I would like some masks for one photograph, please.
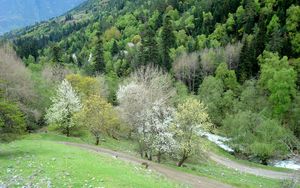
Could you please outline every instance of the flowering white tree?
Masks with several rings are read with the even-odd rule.
[[[117,93],[117,98],[119,102],[119,109],[121,113],[120,114],[123,120],[128,124],[130,131],[130,135],[137,130],[138,126],[142,123],[143,119],[142,111],[147,108],[149,102],[147,98],[147,89],[144,85],[135,83],[136,82],[131,82],[128,84],[124,85],[120,86],[120,87]]]
[[[160,160],[160,155],[170,150],[172,142],[172,136],[168,130],[172,115],[171,110],[167,107],[170,103],[170,99],[174,96],[175,92],[173,87],[171,78],[155,67],[142,67],[133,73],[127,82],[118,89],[117,96],[122,117],[131,127],[132,132],[136,134],[139,142],[141,156],[144,157],[144,153],[150,160],[152,157],[152,152],[157,152]]]
[[[144,121],[142,112],[146,111],[147,109],[151,109],[155,102],[159,100],[163,104],[168,104],[175,93],[175,91],[172,85],[172,81],[170,77],[158,69],[153,67],[143,67],[133,73],[127,82],[119,87],[117,94],[117,98],[119,103],[119,109],[121,113],[122,118],[131,126],[131,132],[137,132],[137,129]]]
[[[152,108],[146,110],[142,112],[144,119],[143,117],[144,122],[138,128],[139,139],[140,143],[144,145],[144,148],[148,158],[150,161],[152,158],[152,152],[156,152],[158,161],[160,163],[161,155],[165,153],[170,153],[174,150],[176,146],[176,142],[173,137],[174,137],[173,133],[170,130],[171,124],[173,120],[174,109],[166,106],[159,101],[157,101]]]
[[[46,118],[49,124],[50,123],[55,123],[65,129],[66,136],[70,136],[70,128],[74,126],[74,125],[71,120],[74,114],[75,113],[80,111],[82,106],[80,100],[80,99],[76,93],[73,89],[71,85],[67,80],[63,80],[61,84],[59,86],[56,92],[57,92],[55,96],[51,99],[52,103],[53,103],[47,111]]]

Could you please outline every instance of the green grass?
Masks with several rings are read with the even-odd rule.
[[[65,168],[61,169],[57,168],[55,173],[51,173],[47,176],[53,177],[57,170],[61,175],[64,171],[66,167],[62,166],[66,163],[72,166],[67,166],[66,171],[73,176],[69,177],[79,179],[79,181],[86,181],[86,175],[91,171],[102,173],[103,174],[96,177],[98,179],[103,180],[101,186],[108,187],[120,186],[119,182],[114,182],[117,184],[108,184],[107,179],[111,172],[110,168],[113,167],[113,169],[124,173],[129,169],[133,170],[132,176],[133,174],[134,176],[136,168],[131,165],[110,159],[111,158],[103,157],[82,150],[52,143],[51,141],[63,141],[93,144],[94,140],[93,137],[87,135],[81,138],[66,137],[52,132],[48,133],[31,134],[24,137],[24,140],[18,141],[8,145],[1,145],[0,149],[5,148],[5,153],[11,153],[10,157],[5,155],[7,166],[3,169],[8,169],[9,165],[16,166],[16,162],[14,159],[11,165],[9,162],[11,158],[16,158],[13,152],[15,150],[24,157],[27,155],[32,155],[36,157],[40,156],[40,157],[44,156],[45,159],[39,160],[41,164],[44,161],[51,161],[54,157],[56,162],[60,161],[59,165]],[[282,185],[280,180],[269,179],[233,170],[206,159],[194,158],[189,161],[184,168],[178,168],[175,161],[165,161],[164,164],[175,169],[189,173],[214,179],[237,187],[248,188],[263,187],[278,188]],[[138,156],[136,143],[129,140],[117,140],[109,138],[104,138],[100,144],[103,147],[118,151],[126,152],[132,155]],[[215,145],[211,143],[208,143],[207,149],[221,155],[246,165],[260,167],[266,169],[282,171],[288,171],[280,168],[269,167],[237,159],[233,156],[220,149]],[[124,182],[123,187],[146,187],[149,185],[156,187],[155,184],[141,181],[141,184],[134,182]],[[158,182],[165,182],[158,186],[165,187],[175,185],[164,179],[158,177],[152,174],[149,181]],[[97,160],[103,161],[107,165],[105,170],[96,165],[92,164],[99,164],[101,167],[103,164],[96,161]],[[136,173],[148,176],[147,171],[143,171],[139,167],[137,168],[142,171]],[[19,170],[26,169],[27,162],[24,165],[19,167]],[[88,167],[84,162],[88,160],[88,161],[93,161]],[[117,162],[120,168],[121,169],[114,169],[118,167],[112,162]],[[3,159],[0,152],[0,165]],[[72,187],[82,186],[77,184]],[[49,166],[45,166],[45,170],[49,168]],[[81,169],[80,165],[85,165]],[[0,178],[2,171],[0,168]],[[88,177],[94,179],[89,174]],[[62,160],[59,156],[63,156]],[[84,169],[89,169],[88,172]],[[31,172],[24,174],[30,174]],[[64,186],[62,184],[57,185]],[[78,154],[73,154],[75,152]]]
[[[41,134],[36,135],[31,135],[26,139],[13,142],[13,143],[0,145],[0,188],[3,183],[9,187],[21,187],[27,185],[35,185],[38,187],[47,187],[47,185],[52,185],[52,187],[150,187],[177,187],[181,186],[150,171],[143,169],[142,166],[130,164],[107,156],[95,155],[95,153],[76,148],[55,143],[47,140],[72,141],[81,141],[77,139],[51,135]]]
[[[217,164],[212,161],[205,161],[207,162],[196,163],[198,164],[190,163],[186,163],[186,167],[182,168],[183,167],[177,167],[171,164],[168,164],[172,167],[178,170],[196,175],[203,176],[214,179],[218,181],[232,185],[236,187],[247,188],[255,188],[259,187],[268,188],[282,188],[281,183],[283,183],[279,180],[269,179],[249,174],[244,173],[227,168],[221,165]]]
[[[54,132],[50,132],[46,133],[31,134],[24,136],[24,139],[31,140],[41,140],[69,142],[82,143],[94,145],[95,144],[95,140],[94,139],[91,135],[85,134],[81,137],[67,137]],[[130,140],[123,139],[117,140],[114,139],[109,137],[104,137],[100,142],[99,146],[117,151],[121,151],[129,154],[136,155],[137,153],[137,143]]]

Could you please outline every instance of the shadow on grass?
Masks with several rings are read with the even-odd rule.
[[[18,150],[4,150],[0,149],[0,160],[3,159],[9,159],[14,158],[21,157],[31,154],[31,153]]]

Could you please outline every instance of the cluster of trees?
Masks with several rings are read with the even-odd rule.
[[[19,136],[25,132],[26,128],[30,129],[27,123],[33,121],[38,120],[39,116],[38,112],[33,109],[34,106],[33,101],[35,96],[33,90],[33,85],[30,79],[30,74],[20,60],[16,55],[11,46],[5,45],[0,48],[0,57],[1,55],[0,64],[0,141],[9,141]]]
[[[56,94],[52,99],[52,104],[47,111],[46,118],[49,124],[54,124],[64,133],[68,136],[72,135],[72,131],[79,128],[87,130],[95,137],[96,146],[105,135],[117,139],[127,131],[129,138],[136,140],[139,144],[140,155],[152,161],[154,155],[159,163],[164,155],[179,159],[178,166],[180,166],[191,156],[197,153],[201,152],[199,145],[201,141],[200,133],[212,126],[204,104],[198,100],[193,98],[189,98],[181,102],[176,108],[172,100],[176,93],[169,75],[165,74],[157,68],[151,67],[147,67],[136,70],[120,87],[117,93],[117,97],[119,104],[118,108],[114,108],[101,93],[102,87],[96,78],[77,75],[70,75],[57,87]]]
[[[229,69],[227,63],[221,63],[216,70],[214,76],[205,77],[199,88],[199,97],[208,107],[208,111],[214,124],[232,139],[231,142],[235,150],[252,158],[260,160],[266,165],[268,159],[275,157],[283,157],[299,147],[299,125],[296,118],[298,111],[297,107],[298,103],[297,95],[299,95],[296,84],[296,72],[291,64],[289,64],[287,57],[280,58],[277,53],[265,51],[259,58],[261,72],[258,78],[249,80],[241,84],[237,82],[237,77],[234,71]]]
[[[111,104],[107,102],[103,84],[99,78],[95,78],[77,75],[68,75],[59,85],[54,96],[51,100],[52,104],[47,111],[46,118],[49,124],[55,124],[62,132],[68,136],[75,135],[71,132],[79,128],[89,130],[91,134],[95,137],[96,143],[98,145],[102,135],[106,134],[117,139],[120,122],[117,113]]]
[[[50,98],[53,94],[52,90],[61,79],[70,72],[70,71],[62,67],[58,68],[49,64],[45,65],[40,64],[36,64],[35,59],[29,58],[30,61],[22,61],[17,55],[12,46],[8,44],[5,44],[0,47],[0,54],[1,58],[0,63],[0,120],[0,129],[1,141],[10,141],[27,132],[32,132],[40,128],[45,124],[44,117],[46,108],[48,108],[51,103]]]

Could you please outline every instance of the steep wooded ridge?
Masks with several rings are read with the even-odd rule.
[[[39,22],[54,17],[61,15],[67,11],[77,6],[85,0],[37,0],[39,1],[33,0],[25,0],[21,1],[17,0],[0,0],[0,34],[10,31],[10,30],[19,28]]]
[[[178,167],[205,149],[199,135],[201,131],[216,132],[228,137],[228,143],[237,155],[266,165],[273,159],[283,160],[299,153],[300,121],[300,6],[299,0],[165,0],[89,0],[79,6],[59,17],[16,31],[8,33],[1,37],[1,41],[11,43],[24,64],[15,55],[9,47],[0,48],[0,54],[6,54],[2,64],[0,58],[0,79],[5,81],[0,88],[4,91],[3,98],[21,103],[20,113],[25,111],[33,116],[26,116],[26,130],[36,129],[49,124],[68,136],[76,135],[79,130],[88,130],[99,144],[102,134],[115,139],[124,137],[134,140],[138,145],[141,156],[150,160],[154,158],[159,162],[165,158],[178,160]],[[30,84],[19,92],[24,94],[13,95],[16,86],[27,86],[21,82],[16,82],[11,61],[15,67],[19,67],[24,73],[20,80],[31,80]],[[39,97],[44,100],[33,100],[31,96]],[[17,107],[8,105],[4,100],[2,106]],[[64,111],[61,105],[69,109]],[[33,91],[27,96],[28,91]]]

